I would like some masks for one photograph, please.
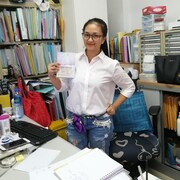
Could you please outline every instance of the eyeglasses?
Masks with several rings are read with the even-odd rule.
[[[88,33],[82,33],[82,36],[84,40],[89,40],[90,38],[91,37],[93,41],[97,41],[101,38],[99,37],[103,37],[103,35],[92,34],[92,35]]]

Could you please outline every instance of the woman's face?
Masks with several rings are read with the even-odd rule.
[[[100,51],[101,44],[103,44],[106,38],[107,37],[103,37],[103,33],[102,32],[101,27],[96,24],[90,24],[88,25],[87,25],[83,33],[83,37],[84,43],[85,46],[88,51]]]

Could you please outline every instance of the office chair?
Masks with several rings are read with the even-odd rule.
[[[143,92],[137,90],[130,99],[129,97],[116,111],[116,113],[113,118],[114,124],[114,135],[110,143],[110,149],[109,153],[110,157],[120,163],[129,171],[132,178],[139,176],[138,165],[145,167],[146,175],[146,180],[148,179],[148,161],[155,158],[159,156],[160,152],[160,145],[157,136],[157,129],[156,122],[157,124],[158,115],[160,111],[160,106],[153,106],[149,108],[149,113],[146,106]],[[152,116],[152,122],[155,127],[154,131],[149,115],[149,114]],[[119,96],[119,92],[115,91],[115,99]]]

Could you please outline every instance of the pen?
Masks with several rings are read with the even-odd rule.
[[[138,164],[138,170],[141,177],[141,180],[145,180],[143,176],[142,170],[140,166]]]

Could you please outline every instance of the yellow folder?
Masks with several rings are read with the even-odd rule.
[[[11,107],[10,99],[10,95],[8,94],[4,95],[0,95],[0,104],[2,104],[2,108],[9,107]]]

